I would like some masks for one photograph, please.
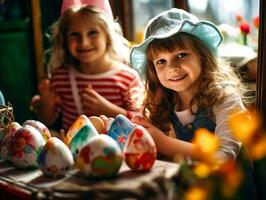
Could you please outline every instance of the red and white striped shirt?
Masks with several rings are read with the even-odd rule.
[[[133,115],[140,111],[142,104],[144,96],[144,87],[142,82],[137,72],[133,69],[129,67],[117,68],[104,73],[93,75],[85,74],[78,71],[63,67],[59,67],[54,70],[52,74],[51,83],[56,92],[60,97],[62,101],[61,107],[63,120],[63,127],[66,131],[80,114],[77,108],[71,87],[70,73],[75,73],[75,78],[77,90],[78,94],[90,84],[94,90],[111,102],[127,110],[129,116]]]

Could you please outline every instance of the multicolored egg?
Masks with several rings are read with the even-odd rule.
[[[37,159],[42,149],[46,142],[44,138],[41,134],[37,129],[33,127],[28,125],[24,125],[24,126],[17,130],[12,138],[11,144],[10,147],[10,159],[13,165],[19,168],[35,168],[38,166],[37,163]]]
[[[123,155],[124,153],[124,158],[127,165],[133,170],[142,171],[149,170],[153,165],[155,161],[157,152],[155,144],[152,138],[145,128],[139,125],[136,125],[133,130],[130,134],[124,148]]]
[[[63,139],[64,143],[68,146],[73,138],[80,129],[85,125],[89,123],[91,123],[89,119],[85,116],[87,115],[80,115],[72,124],[68,131],[67,132]]]
[[[75,135],[71,141],[69,145],[69,147],[73,156],[74,160],[76,160],[77,155],[82,147],[86,144],[87,144],[90,139],[97,135],[98,135],[98,133],[92,124],[93,123],[89,123],[85,125],[75,134]]]
[[[50,137],[52,137],[50,132],[48,128],[41,122],[36,120],[27,120],[21,125],[29,125],[37,129],[43,136],[46,142]]]
[[[69,149],[61,140],[55,137],[50,137],[52,138],[49,138],[42,150],[38,159],[38,165],[43,174],[47,176],[51,176],[55,177],[60,176],[64,176],[67,171],[73,166],[74,162],[73,157],[70,150]]]
[[[6,161],[9,160],[9,150],[11,142],[12,139],[16,131],[21,128],[21,125],[17,122],[11,122],[8,126],[3,132],[3,136],[2,140],[0,144],[0,157],[1,159]]]
[[[123,115],[119,114],[115,117],[115,118],[110,127],[109,132],[108,130],[108,135],[114,139],[119,145],[121,149],[123,149],[126,141],[128,137],[128,136],[133,129],[133,125],[129,119]]]
[[[111,177],[115,176],[118,172],[121,166],[122,162],[122,153],[120,148],[116,142],[112,138],[107,135],[103,134],[99,134],[91,139],[80,151],[77,157],[77,163],[76,161],[77,166],[82,173],[87,177],[98,178],[104,178]]]

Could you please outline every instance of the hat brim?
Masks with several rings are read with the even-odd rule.
[[[134,46],[131,50],[130,55],[130,61],[133,67],[143,76],[145,75],[147,59],[146,58],[146,51],[150,43],[155,39],[161,39],[170,37],[180,32],[186,33],[194,36],[201,40],[212,52],[216,53],[217,49],[217,48],[221,43],[223,39],[223,38],[220,32],[217,27],[213,24],[209,22],[205,21],[201,21],[196,23],[194,23],[188,20],[184,20],[179,26],[174,27],[166,32],[155,35],[153,35],[149,37],[139,45]]]

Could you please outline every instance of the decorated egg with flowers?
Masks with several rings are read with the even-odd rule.
[[[152,167],[155,161],[157,153],[156,147],[154,142],[152,138],[145,128],[139,125],[136,125],[133,130],[128,137],[123,152],[125,161],[128,166],[133,170],[143,171],[148,170]]]
[[[106,178],[115,176],[118,172],[121,166],[122,162],[122,153],[120,148],[116,142],[112,138],[107,135],[103,134],[99,134],[91,139],[86,145],[82,147],[78,155],[77,154],[77,159],[76,164],[79,169],[86,177],[97,178]]]
[[[3,137],[1,142],[0,145],[0,158],[3,160],[9,160],[9,152],[11,141],[16,131],[21,128],[21,125],[17,122],[11,122],[8,126],[8,127],[4,129],[3,133]]]
[[[64,176],[67,171],[73,166],[74,162],[73,157],[70,150],[69,149],[61,140],[55,137],[50,137],[47,141],[45,145],[41,151],[39,156],[38,159],[38,165],[39,169],[43,172],[44,175],[49,176],[57,177],[58,176]]]
[[[129,119],[123,115],[122,114],[118,114],[113,121],[108,132],[108,135],[114,139],[119,145],[121,149],[123,149],[126,141],[128,137],[128,136],[133,129],[133,125]]]
[[[24,125],[24,126],[17,130],[12,138],[10,148],[10,159],[13,165],[19,168],[36,168],[37,166],[37,159],[42,149],[46,142],[44,138],[41,134],[37,129],[33,127],[28,125]]]
[[[64,143],[68,146],[71,142],[71,141],[78,131],[85,125],[90,123],[91,124],[90,120],[85,116],[87,115],[80,115],[72,124],[68,131],[67,132],[63,139]]]
[[[49,130],[42,122],[35,120],[27,120],[21,125],[29,125],[37,129],[43,136],[46,142],[51,136],[51,134]]]

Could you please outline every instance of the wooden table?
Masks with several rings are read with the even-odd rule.
[[[63,200],[72,199],[70,200],[79,199],[130,199],[173,199],[174,189],[173,179],[178,175],[180,164],[174,163],[157,160],[150,171],[144,172],[131,171],[124,162],[118,174],[115,178],[110,179],[94,180],[86,178],[76,169],[70,170],[65,177],[52,178],[44,176],[40,170],[36,169],[29,169],[25,170],[21,169],[17,169],[9,163],[3,162],[0,161],[0,199],[3,199],[3,195],[11,197],[6,200],[17,199],[65,199]]]

